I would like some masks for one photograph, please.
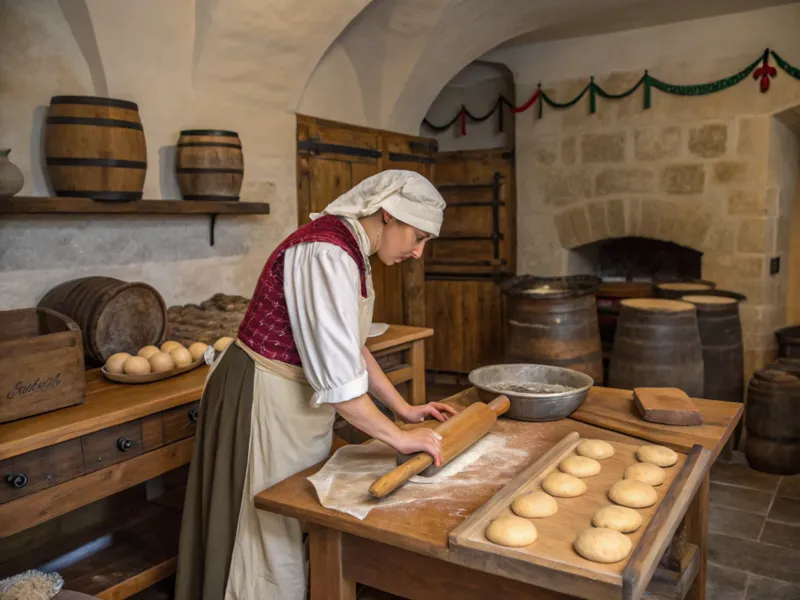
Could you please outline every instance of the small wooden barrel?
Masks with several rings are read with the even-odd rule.
[[[239,199],[243,179],[244,165],[241,142],[236,132],[220,130],[183,130],[180,135],[177,145],[176,173],[183,199],[192,200],[235,201]]]
[[[508,298],[507,329],[505,357],[508,362],[523,362],[564,367],[587,374],[593,378],[596,384],[602,384],[604,378],[597,312],[594,294],[601,280],[591,276],[579,276],[548,278],[528,276],[520,276],[503,282],[502,289]]]
[[[39,307],[50,308],[68,316],[77,322],[83,333],[85,354],[102,363],[110,356],[118,352],[128,352],[133,354],[146,345],[158,345],[163,341],[167,323],[166,305],[161,295],[152,287],[147,284],[138,282],[131,283],[108,277],[88,277],[65,282],[51,289],[39,303]]]
[[[800,359],[800,325],[795,325],[776,331],[775,334],[778,344],[778,356],[785,358],[793,358]]]
[[[686,295],[693,294],[703,294],[715,289],[716,285],[714,282],[699,280],[692,280],[690,281],[660,282],[655,284],[654,288],[656,297],[677,300]]]
[[[87,96],[53,96],[46,121],[45,138],[45,151],[47,170],[56,196],[83,197],[106,201],[128,201],[141,199],[147,167],[147,157],[145,136],[136,104],[125,100]]]
[[[616,388],[631,389],[638,387],[676,387],[693,397],[702,397],[704,381],[703,356],[695,307],[691,303],[664,299],[647,298],[623,300],[609,370],[609,385]]]
[[[769,365],[754,374],[749,384],[747,402],[745,408],[745,427],[747,432],[744,448],[745,454],[751,467],[763,472],[787,475],[800,473],[800,377],[775,365]]]

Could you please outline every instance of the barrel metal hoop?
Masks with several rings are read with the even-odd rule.
[[[131,101],[110,98],[89,96],[55,96],[51,98],[51,105],[75,104],[80,105],[87,105],[113,107],[138,111],[138,105]]]
[[[118,119],[99,118],[89,117],[77,117],[49,116],[46,120],[47,125],[78,125],[101,126],[121,128],[143,131],[143,127],[141,123]]]
[[[176,172],[180,174],[243,174],[244,170],[243,169],[227,168],[193,168],[177,167]]]
[[[46,157],[46,164],[49,166],[89,166],[138,169],[147,169],[147,161],[139,161],[99,158],[52,157]]]

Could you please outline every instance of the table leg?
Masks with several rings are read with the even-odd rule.
[[[686,521],[686,537],[687,541],[696,545],[700,554],[700,563],[697,575],[686,597],[687,600],[704,600],[706,592],[707,549],[710,476],[707,474],[688,510],[685,517]]]
[[[310,600],[356,600],[356,581],[344,579],[342,569],[342,534],[337,531],[317,525],[309,524],[310,589]]]
[[[409,351],[409,361],[412,371],[412,379],[410,383],[410,405],[416,405],[424,404],[426,400],[425,367],[425,353],[424,340],[417,340],[413,342]]]

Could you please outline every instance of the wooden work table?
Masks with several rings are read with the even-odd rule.
[[[467,486],[451,499],[373,510],[363,521],[322,507],[307,477],[322,467],[317,465],[257,494],[255,501],[257,508],[304,520],[309,526],[312,600],[352,600],[355,596],[355,583],[359,582],[414,600],[457,597],[463,600],[489,598],[567,598],[562,594],[456,564],[451,559],[448,544],[448,534],[497,493],[503,484]],[[666,445],[684,454],[695,444],[704,445],[716,459],[741,416],[742,405],[706,400],[696,400],[706,420],[703,426],[679,428],[642,422],[636,415],[631,392],[606,388],[593,388],[584,405],[569,418],[547,423],[515,423],[516,430],[543,452],[573,430],[582,436],[621,442],[632,442],[629,436]],[[709,482],[707,474],[694,498],[681,526],[681,538],[697,547],[697,558],[677,574],[656,572],[649,592],[696,599],[704,597]],[[447,400],[457,406],[466,406],[477,400],[477,393],[471,388]]]

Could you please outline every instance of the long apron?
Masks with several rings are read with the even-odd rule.
[[[301,525],[297,520],[254,508],[254,495],[274,484],[325,459],[331,450],[335,409],[329,405],[311,407],[313,391],[300,368],[266,359],[238,343],[231,346],[217,362],[209,377],[201,405],[196,444],[191,466],[183,517],[176,585],[176,600],[222,600],[252,600],[303,600],[306,596],[306,577]],[[359,331],[361,346],[366,343],[375,303],[371,274],[367,272],[368,297],[359,300]]]

